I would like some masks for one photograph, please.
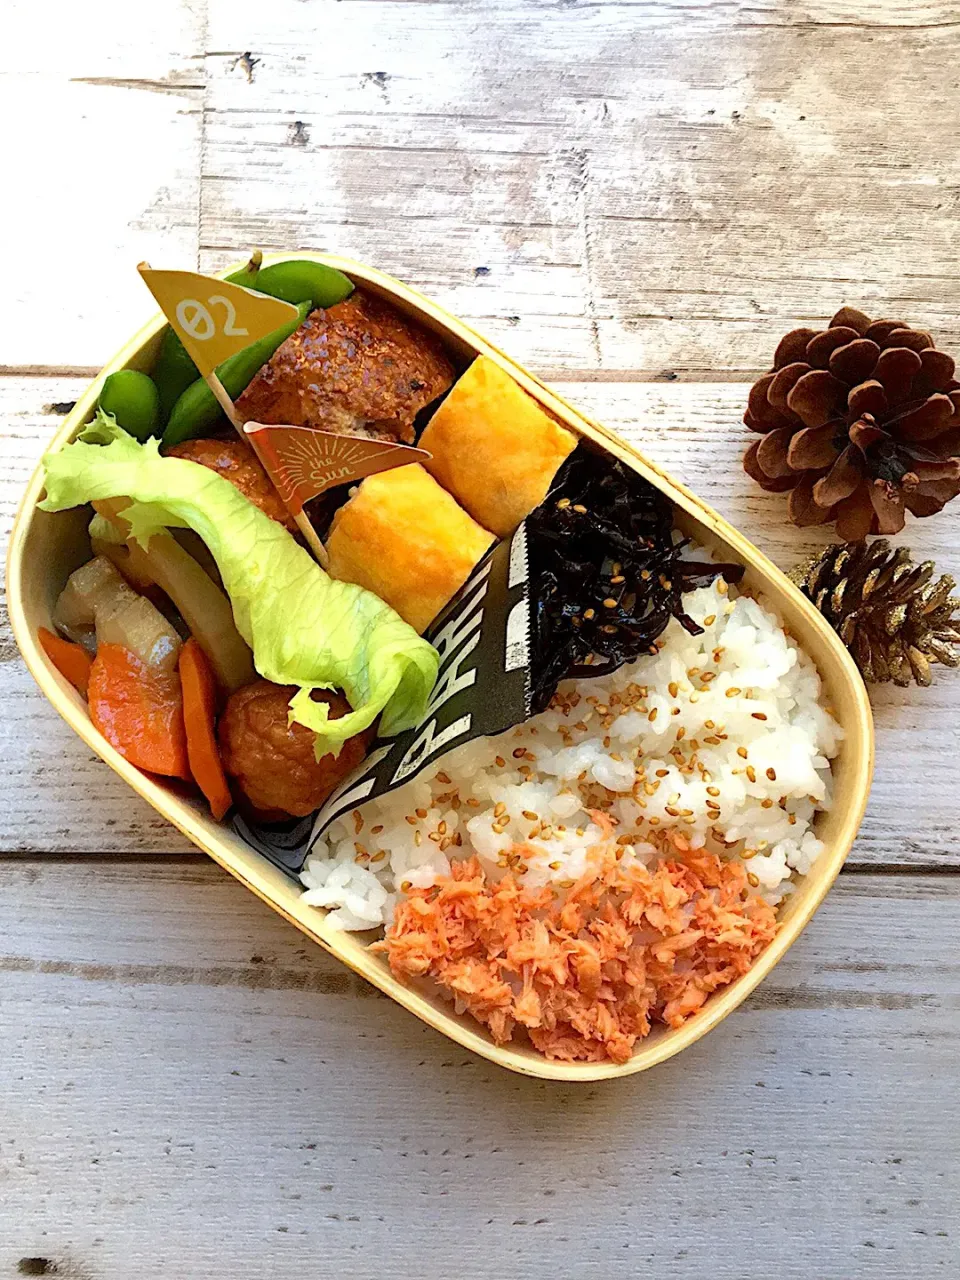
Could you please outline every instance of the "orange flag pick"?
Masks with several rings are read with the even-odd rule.
[[[307,427],[284,424],[275,425],[247,422],[243,431],[256,443],[256,451],[288,508],[294,514],[302,513],[304,504],[332,487],[351,483],[366,476],[412,463],[428,460],[432,455],[424,450],[387,440],[340,434]]]
[[[267,295],[253,292],[239,285],[187,271],[152,269],[142,262],[138,267],[140,274],[203,376],[207,378],[225,360],[294,319],[298,311],[293,305]]]

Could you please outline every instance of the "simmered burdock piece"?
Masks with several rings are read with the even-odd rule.
[[[326,755],[317,761],[314,754],[315,732],[297,723],[289,723],[289,702],[298,689],[293,686],[282,686],[260,679],[232,694],[219,720],[218,735],[223,768],[241,794],[261,817],[305,816],[318,808],[345,776],[363,760],[370,734],[362,734],[346,740],[338,756]],[[327,702],[331,719],[337,719],[351,710],[342,694],[316,691],[313,698]]]
[[[263,367],[236,403],[242,420],[273,424],[288,423],[348,434],[362,434],[413,443],[415,415],[451,387],[455,373],[437,338],[371,295],[357,289],[349,298],[326,310],[316,310]]]

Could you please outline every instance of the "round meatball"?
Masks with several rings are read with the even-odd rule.
[[[202,438],[186,441],[170,448],[166,455],[193,461],[214,471],[229,481],[249,500],[268,516],[293,531],[295,523],[262,465],[251,448],[238,439],[224,440]]]
[[[368,732],[346,740],[337,758],[329,754],[316,761],[314,753],[315,733],[298,723],[288,724],[288,703],[298,689],[261,680],[237,690],[229,699],[219,721],[218,734],[223,766],[244,798],[259,814],[305,816],[317,809],[340,782],[363,759],[370,736]],[[328,704],[330,719],[338,719],[350,710],[347,700],[338,693],[315,691],[313,698]]]

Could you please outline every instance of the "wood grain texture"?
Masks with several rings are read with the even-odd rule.
[[[14,177],[0,206],[0,239],[4,246],[4,304],[0,314],[0,366],[98,367],[156,310],[134,269],[139,259],[182,266],[196,265],[198,242],[202,85],[202,9],[188,0],[151,0],[151,4],[132,6],[120,0],[95,0],[89,5],[43,5],[14,0],[4,6],[4,52],[0,83],[0,115],[4,122],[2,150],[5,176]]]
[[[960,46],[956,4],[784,3],[545,3],[541,0],[397,2],[393,0],[281,0],[266,9],[252,0],[210,0],[210,54],[202,189],[201,258],[211,266],[240,255],[251,244],[330,248],[375,261],[508,342],[523,361],[554,366],[661,371],[765,368],[779,335],[798,322],[826,320],[843,301],[923,322],[949,347],[960,342],[955,303],[957,252],[953,228],[960,167],[952,114],[942,109],[945,71]],[[255,65],[237,64],[236,49],[251,50]]]
[[[658,1070],[613,1086],[571,1089],[513,1077],[460,1051],[360,983],[215,868],[205,865],[52,864],[0,866],[4,1051],[0,1073],[5,1106],[0,1274],[14,1276],[21,1258],[46,1257],[61,1275],[97,1280],[222,1276],[253,1280],[288,1269],[359,1280],[386,1274],[431,1280],[457,1276],[573,1275],[606,1280],[612,1274],[759,1280],[774,1276],[954,1275],[960,1265],[955,1212],[960,1109],[952,1077],[960,1041],[960,972],[941,944],[960,929],[960,884],[955,877],[845,876],[789,956],[751,1000],[705,1040]]]
[[[176,852],[187,847],[182,837],[133,794],[72,735],[40,693],[20,661],[5,623],[0,639],[0,701],[7,711],[0,733],[0,850],[63,852]],[[747,435],[740,421],[747,391],[744,384],[561,382],[558,391],[589,414],[621,432],[726,516],[786,570],[829,540],[822,531],[797,530],[785,520],[785,499],[761,492],[742,472],[739,461]],[[960,746],[960,673],[939,668],[931,690],[875,688],[872,695],[877,727],[877,767],[868,813],[851,856],[851,865],[960,866],[960,837],[952,787]],[[75,398],[84,385],[81,379],[0,378],[0,536],[5,542],[21,490],[59,419],[43,407]],[[944,571],[960,574],[960,526],[951,510],[934,519],[911,522],[904,540],[920,556],[933,556]]]
[[[736,1280],[960,1274],[957,1232],[960,876],[954,807],[960,673],[940,672],[933,690],[874,693],[879,752],[874,793],[852,860],[796,947],[743,1008],[681,1058],[617,1086],[571,1091],[509,1076],[463,1053],[362,984],[200,856],[183,854],[184,840],[84,749],[34,688],[0,615],[0,1111],[0,1276],[55,1275],[64,1280],[258,1280],[290,1271],[355,1280],[641,1275]],[[960,16],[957,0],[274,0],[160,0],[51,6],[7,0],[0,73],[4,174],[14,177],[0,211],[5,250],[0,369],[93,372],[151,311],[133,264],[219,267],[251,248],[324,247],[375,261],[463,314],[599,419],[623,431],[741,527],[784,568],[814,543],[739,472],[745,385],[787,326],[826,319],[843,300],[930,326],[943,347],[958,351],[956,218],[960,168],[954,103]],[[0,543],[29,474],[82,377],[0,377]],[[960,571],[960,536],[954,512],[909,526],[901,541]]]

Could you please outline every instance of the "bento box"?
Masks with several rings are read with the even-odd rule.
[[[837,875],[855,837],[866,804],[873,764],[873,724],[864,685],[848,652],[818,611],[758,549],[708,506],[611,431],[587,418],[474,330],[422,295],[372,268],[332,255],[301,252],[295,256],[331,265],[436,336],[459,368],[482,355],[515,380],[551,417],[579,437],[596,444],[659,489],[674,503],[676,527],[722,560],[735,560],[744,566],[743,589],[775,611],[786,628],[816,664],[833,714],[843,730],[843,744],[833,764],[833,807],[816,817],[816,836],[826,847],[780,908],[777,934],[743,975],[709,997],[700,1011],[677,1027],[656,1026],[625,1062],[565,1062],[545,1057],[526,1044],[498,1044],[471,1018],[456,1013],[449,1002],[396,979],[382,956],[371,952],[366,937],[328,927],[322,910],[304,903],[301,886],[227,826],[214,821],[202,803],[131,765],[93,727],[84,700],[52,666],[38,642],[38,629],[51,627],[55,600],[66,578],[89,554],[84,512],[79,509],[52,514],[38,509],[45,482],[39,469],[24,496],[11,536],[7,585],[8,606],[15,637],[29,668],[51,703],[91,749],[189,839],[309,937],[429,1025],[479,1055],[518,1073],[568,1082],[615,1078],[647,1069],[692,1044],[731,1013],[770,972],[805,927]],[[158,315],[115,356],[76,404],[50,445],[54,451],[69,443],[92,417],[105,377],[121,368],[150,369],[166,322]],[[265,263],[288,261],[295,255],[268,255]]]

